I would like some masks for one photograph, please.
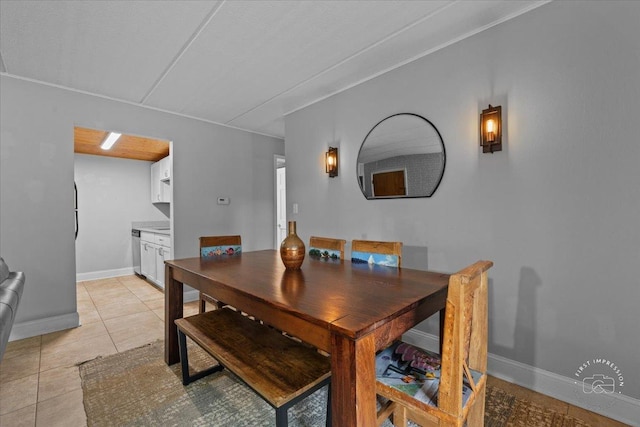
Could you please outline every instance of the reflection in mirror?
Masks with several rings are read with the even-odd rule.
[[[366,199],[391,198],[430,197],[436,190],[443,176],[446,158],[444,146],[440,133],[430,121],[416,114],[404,113],[391,116],[379,122],[366,136],[358,154],[357,165],[358,182]]]

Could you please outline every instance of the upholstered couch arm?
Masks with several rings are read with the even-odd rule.
[[[20,272],[11,272],[4,261],[0,256],[0,360],[2,359],[7,345],[17,310],[22,294],[25,281],[24,273]]]

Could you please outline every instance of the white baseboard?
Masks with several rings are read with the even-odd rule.
[[[633,426],[640,426],[638,418],[640,411],[640,400],[621,394],[592,394],[586,395],[582,390],[582,383],[576,384],[574,379],[567,377],[502,357],[497,355],[489,354],[487,372],[494,377],[510,382],[534,391],[557,399]],[[431,351],[439,352],[439,341],[437,336],[420,331],[416,329],[411,329],[403,335],[403,340]],[[588,395],[589,400],[585,401]]]
[[[13,341],[59,331],[74,328],[80,325],[78,312],[55,316],[24,322],[14,324],[11,330],[9,341]]]
[[[25,322],[15,323],[12,328],[9,341],[13,341],[73,328],[80,326],[79,314],[76,312],[67,314],[43,318]],[[77,274],[77,282],[92,280],[130,275],[134,274],[133,268],[122,268],[124,269],[108,270]],[[191,287],[185,286],[183,297],[183,302],[190,302],[199,300],[199,292]]]
[[[100,279],[116,277],[122,276],[133,275],[134,273],[133,267],[117,269],[97,271],[84,273],[77,273],[76,278],[77,282]]]
[[[183,302],[185,303],[199,300],[199,291],[194,289],[190,288],[190,290],[185,290],[183,294]]]

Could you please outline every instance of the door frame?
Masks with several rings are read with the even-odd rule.
[[[274,235],[274,243],[273,247],[277,250],[280,244],[279,238],[278,227],[278,206],[280,202],[278,191],[278,169],[282,167],[286,167],[285,156],[276,154],[274,157],[274,169],[273,173],[274,185],[274,221],[273,225]],[[284,210],[286,218],[286,201],[284,206],[280,207]]]

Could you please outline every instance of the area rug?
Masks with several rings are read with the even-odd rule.
[[[145,346],[114,355],[95,359],[79,366],[88,426],[274,426],[275,422],[275,411],[252,391],[231,374],[223,370],[186,386],[182,385],[179,363],[169,367],[164,362],[162,340]],[[585,422],[520,399],[498,388],[487,387],[485,426],[490,427],[513,426],[545,426],[554,427],[587,426]],[[325,425],[327,389],[323,388],[289,410],[289,425],[293,427],[312,427]],[[210,366],[215,362],[196,345],[189,347],[190,362],[195,370]]]

